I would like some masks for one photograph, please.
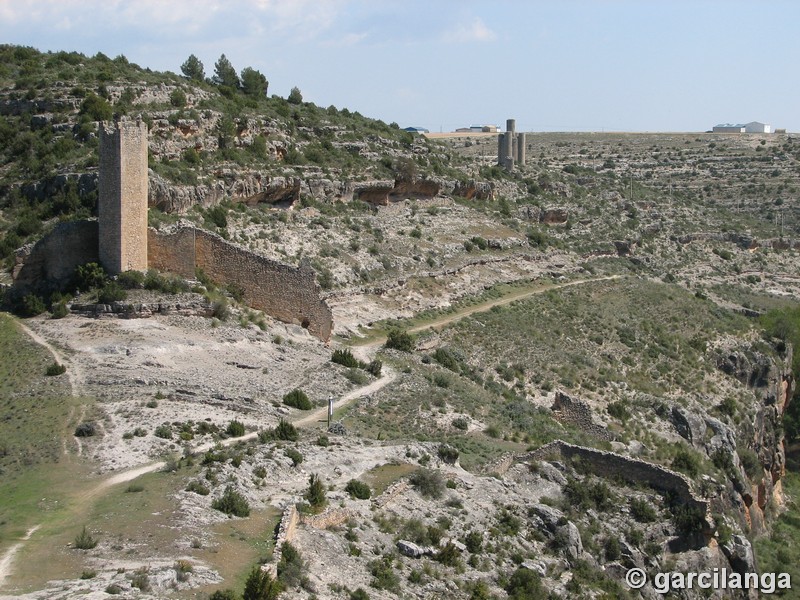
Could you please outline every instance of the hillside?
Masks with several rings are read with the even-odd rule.
[[[193,280],[154,271],[111,278],[92,265],[77,270],[72,281],[40,298],[31,294],[0,320],[0,473],[0,592],[28,599],[93,597],[224,599],[266,597],[279,585],[285,598],[656,598],[653,575],[664,571],[797,572],[795,443],[800,433],[794,382],[800,368],[798,307],[800,143],[793,135],[725,135],[702,133],[528,133],[527,162],[509,173],[497,166],[495,136],[418,137],[350,110],[303,103],[299,89],[286,99],[264,93],[267,81],[251,68],[229,80],[156,73],[118,58],[5,46],[0,49],[0,249],[7,268],[15,266],[18,246],[34,243],[59,222],[92,217],[97,207],[98,121],[120,115],[144,120],[149,126],[149,223],[165,233],[187,223],[209,230],[239,247],[292,266],[309,264],[333,317],[334,338],[328,343],[243,303],[242,291],[197,271]],[[651,581],[639,592],[624,579],[630,568],[644,569]],[[333,426],[329,431],[325,411],[334,400]],[[729,590],[711,597],[748,597]],[[696,588],[680,597],[708,597]]]

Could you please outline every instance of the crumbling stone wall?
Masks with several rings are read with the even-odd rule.
[[[610,452],[569,444],[559,439],[528,453],[515,456],[515,462],[523,462],[546,459],[554,454],[558,455],[564,459],[573,459],[577,457],[589,472],[601,477],[612,479],[620,478],[631,483],[643,483],[654,489],[672,493],[680,502],[688,506],[700,508],[706,515],[709,507],[708,501],[695,495],[691,488],[691,482],[683,475],[656,464]]]
[[[355,516],[355,513],[351,510],[343,508],[332,508],[319,515],[303,515],[301,520],[302,524],[306,525],[315,529],[326,529],[340,525],[344,523]]]
[[[301,325],[318,338],[327,341],[330,337],[333,325],[331,309],[320,297],[320,289],[315,280],[315,272],[308,266],[302,264],[299,268],[279,263],[248,251],[224,240],[219,236],[203,230],[192,228],[182,228],[166,234],[149,229],[148,259],[150,266],[161,270],[175,272],[185,277],[195,277],[195,268],[200,268],[212,279],[219,283],[234,284],[243,290],[243,302],[249,306],[259,309],[280,320]]]
[[[88,262],[98,262],[98,222],[86,220],[62,223],[58,225],[47,235],[34,244],[27,245],[16,252],[15,265],[12,271],[15,292],[20,294],[30,292],[43,293],[50,289],[67,283],[77,267]]]
[[[605,441],[610,441],[615,438],[607,429],[599,425],[594,422],[591,409],[587,403],[577,398],[573,398],[558,390],[555,395],[555,399],[551,408],[556,419],[562,422],[570,424],[593,436]]]

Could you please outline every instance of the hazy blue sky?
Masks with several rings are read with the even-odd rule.
[[[345,107],[386,121],[446,131],[476,123],[504,123],[507,117],[516,117],[519,130],[704,131],[719,123],[757,120],[800,132],[800,41],[800,2],[794,0],[277,0],[193,1],[147,0],[0,0],[0,41],[33,46],[43,50],[77,50],[91,56],[100,51],[112,57],[122,54],[143,67],[179,72],[179,65],[194,52],[210,74],[219,55],[224,52],[239,71],[247,65],[261,70],[270,81],[270,92],[284,96],[296,84],[306,99],[323,106]]]

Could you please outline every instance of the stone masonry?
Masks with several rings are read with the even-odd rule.
[[[130,270],[147,270],[148,161],[147,157],[148,141],[146,124],[140,120],[134,121],[125,120],[116,122],[102,122],[100,129],[100,163],[98,215],[100,233],[98,250],[100,263],[111,274],[118,274]]]

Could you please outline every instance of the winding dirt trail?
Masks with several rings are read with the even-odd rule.
[[[1,588],[11,571],[11,564],[16,553],[22,548],[24,544],[41,525],[36,525],[28,530],[24,536],[16,543],[9,548],[0,559],[0,586]]]

